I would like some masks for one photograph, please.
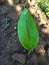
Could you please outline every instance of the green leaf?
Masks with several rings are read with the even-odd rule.
[[[45,12],[47,17],[49,18],[49,0],[36,0],[39,6],[42,10],[43,11]]]
[[[49,8],[48,6],[45,10],[45,12],[49,12]]]
[[[49,12],[46,12],[47,17],[49,18]]]
[[[39,5],[42,10],[45,11],[45,10],[47,6],[44,6],[46,5],[40,2]]]
[[[36,24],[34,18],[33,18],[28,10],[28,9],[25,8],[22,12],[18,22],[18,36],[21,43],[23,47],[29,51],[35,49],[37,45],[39,39],[39,35]]]

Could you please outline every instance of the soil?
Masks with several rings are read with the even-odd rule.
[[[43,13],[39,7],[37,8],[40,9],[38,13],[38,11],[36,6],[28,7],[28,3],[27,5],[26,2],[24,6],[24,0],[22,3],[21,0],[20,1],[20,3],[18,0],[14,0],[13,4],[12,1],[10,4],[8,0],[0,0],[0,65],[49,65],[49,20],[46,16],[44,12]],[[39,42],[36,48],[32,53],[31,51],[31,55],[27,57],[26,56],[27,56],[27,52],[21,45],[18,38],[17,28],[17,24],[21,13],[21,8],[19,12],[16,8],[15,8],[19,3],[22,8],[22,11],[24,7],[27,7],[30,11],[31,12],[34,10],[34,13],[32,13],[31,14],[34,18],[36,22],[39,32]],[[27,58],[27,61],[26,59]],[[28,62],[25,62],[26,61]]]

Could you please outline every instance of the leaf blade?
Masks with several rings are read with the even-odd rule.
[[[23,47],[29,51],[35,48],[37,45],[39,38],[39,36],[37,28],[34,20],[28,10],[25,8],[22,13],[18,22],[18,36],[21,43]],[[36,34],[36,38],[35,36]]]

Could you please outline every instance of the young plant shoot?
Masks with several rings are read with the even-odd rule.
[[[18,22],[18,36],[22,46],[27,50],[28,50],[29,54],[32,50],[33,52],[33,49],[35,49],[39,40],[39,35],[38,31],[34,18],[33,18],[28,10],[28,9],[25,8],[22,12]]]

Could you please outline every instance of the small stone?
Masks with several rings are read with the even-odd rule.
[[[44,20],[42,16],[42,15],[38,17],[40,17],[40,21],[39,26],[43,24],[45,25],[47,21],[45,19]]]
[[[26,56],[22,54],[16,53],[12,55],[13,61],[17,60],[19,62],[24,64],[25,62]]]
[[[36,10],[37,9],[33,6],[29,8],[29,10],[31,14],[35,14]]]
[[[43,45],[38,45],[36,49],[35,48],[36,53],[40,54],[42,56],[46,55],[45,54],[45,50]]]
[[[14,4],[13,0],[8,0],[9,5],[13,6]]]
[[[43,56],[45,55],[45,51],[44,46],[41,46],[40,50],[39,48],[39,53],[42,57]]]
[[[15,6],[15,8],[18,13],[19,14],[20,14],[22,10],[22,6],[23,5],[19,4]]]
[[[29,10],[31,14],[35,13],[35,12],[30,6]]]
[[[41,10],[37,10],[37,14],[41,14]]]
[[[16,30],[16,27],[13,28]]]
[[[46,24],[44,29],[43,27],[41,31],[44,33],[49,34],[49,26],[46,26]]]

